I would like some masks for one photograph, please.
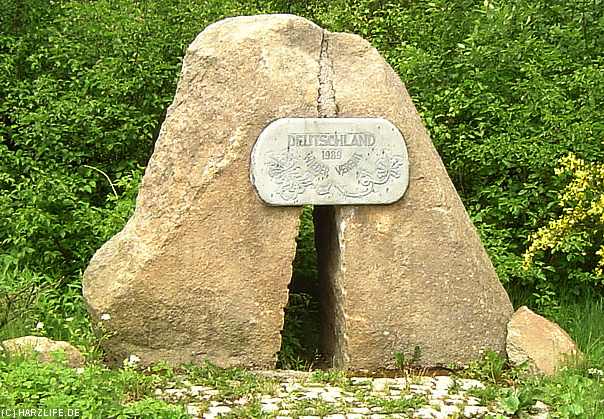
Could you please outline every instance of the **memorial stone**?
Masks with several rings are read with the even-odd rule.
[[[110,336],[103,343],[110,360],[117,362],[136,354],[144,366],[159,360],[174,364],[210,361],[221,366],[274,368],[280,343],[301,211],[304,203],[323,204],[315,206],[316,239],[321,273],[323,318],[323,351],[330,363],[338,367],[375,369],[394,366],[397,351],[409,355],[419,348],[421,365],[464,363],[479,358],[488,348],[503,353],[507,323],[513,309],[413,104],[398,77],[373,47],[357,36],[327,32],[307,20],[289,14],[230,18],[207,27],[187,49],[178,86],[141,184],[135,211],[123,230],[97,251],[84,274],[83,291],[92,316]]]

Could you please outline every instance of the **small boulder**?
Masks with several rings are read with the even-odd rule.
[[[48,363],[53,361],[52,353],[59,352],[63,352],[68,365],[73,368],[82,367],[85,363],[85,359],[78,349],[69,343],[64,341],[55,341],[45,337],[33,336],[26,336],[2,341],[2,346],[8,353],[20,353],[24,354],[33,351],[38,353],[38,361]]]
[[[527,361],[529,369],[532,373],[551,375],[569,358],[580,354],[576,344],[568,334],[556,324],[535,313],[525,306],[516,311],[507,326],[507,340],[506,347],[508,358],[513,365],[519,365]]]

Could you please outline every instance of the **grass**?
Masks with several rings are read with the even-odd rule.
[[[184,373],[188,380],[217,389],[222,400],[235,400],[251,394],[274,394],[277,390],[279,386],[278,382],[272,379],[264,378],[250,372],[240,369],[234,368],[225,370],[208,363],[201,366],[193,365],[189,365],[184,368]]]
[[[410,398],[390,399],[384,399],[376,397],[369,397],[365,398],[366,402],[381,408],[380,413],[384,414],[395,413],[404,413],[411,409],[412,410],[427,404],[427,397],[416,395]]]
[[[604,298],[599,298],[589,295],[578,301],[572,301],[561,304],[559,308],[551,314],[551,318],[570,334],[588,359],[588,363],[593,367],[604,368]]]
[[[148,415],[162,415],[166,417],[184,417],[184,406],[166,403],[153,397],[153,389],[182,379],[217,389],[220,400],[236,400],[242,397],[249,397],[252,403],[234,409],[231,417],[265,417],[256,398],[262,394],[275,394],[279,387],[278,382],[240,369],[223,370],[210,364],[199,366],[189,365],[178,371],[162,364],[140,371],[130,368],[110,370],[101,365],[94,351],[88,351],[89,365],[82,371],[78,372],[60,364],[42,365],[30,359],[0,355],[0,405],[8,407],[70,407],[88,411],[93,416],[101,416],[144,417]],[[470,392],[487,405],[499,407],[511,415],[524,413],[538,399],[550,406],[554,417],[567,418],[604,418],[604,368],[604,300],[591,296],[562,303],[548,315],[563,327],[575,340],[584,355],[583,361],[567,366],[553,377],[530,377],[520,368],[510,368],[503,360],[492,354],[487,354],[483,360],[460,372],[460,376],[479,379],[486,384],[486,389],[475,389]],[[66,319],[61,322],[56,314],[54,326],[48,330],[35,328],[33,321],[10,323],[2,333],[4,337],[15,331],[42,334],[46,333],[52,338],[65,338],[66,333],[71,341],[86,342],[89,338],[89,328],[83,326],[86,319]],[[312,373],[310,381],[338,386],[346,390],[350,390],[349,381],[343,371],[319,371]],[[292,408],[293,415],[334,413],[338,408],[320,401],[303,401]],[[418,405],[422,401],[416,398],[404,401],[374,401],[387,412],[401,411]],[[59,336],[54,336],[53,332],[60,332]]]
[[[604,418],[604,349],[604,299],[588,294],[582,298],[563,302],[549,313],[549,317],[565,329],[576,342],[583,355],[582,360],[572,360],[555,375],[551,377],[536,377],[527,375],[521,368],[510,368],[494,356],[489,354],[482,362],[472,365],[463,375],[480,379],[487,384],[486,389],[472,389],[471,393],[480,399],[483,404],[490,405],[497,404],[510,414],[519,414],[526,411],[537,399],[550,406],[553,417],[566,418],[580,418],[599,419]]]
[[[575,365],[570,366],[566,369],[550,379],[537,380],[533,385],[537,390],[541,391],[545,402],[557,406],[562,417],[604,418],[604,377],[600,374],[604,369],[604,299],[588,295],[579,300],[564,302],[549,316],[568,332],[576,342],[583,354],[584,359]]]
[[[78,370],[69,368],[59,360],[52,364],[41,364],[28,357],[10,357],[5,354],[0,357],[0,405],[9,408],[70,408],[83,412],[83,417],[156,417],[177,418],[186,417],[185,404],[190,398],[169,401],[159,400],[154,394],[156,388],[184,388],[193,384],[206,386],[217,390],[216,400],[233,402],[241,398],[249,399],[249,403],[243,406],[235,406],[228,417],[275,417],[261,410],[260,399],[262,395],[277,395],[280,387],[278,382],[241,369],[222,369],[208,363],[200,366],[189,365],[177,370],[164,365],[143,369],[128,367],[112,370],[92,361],[84,368]],[[484,405],[501,409],[509,415],[520,415],[527,413],[536,400],[540,400],[550,406],[554,418],[604,418],[604,383],[591,363],[570,366],[553,377],[531,377],[523,374],[522,369],[509,369],[490,355],[461,373],[465,377],[479,377],[487,386],[483,389],[475,389],[468,392],[479,398]],[[338,371],[316,371],[309,378],[309,383],[322,383],[340,387],[344,391],[354,391],[355,398],[370,406],[381,407],[381,413],[404,412],[425,405],[426,397],[418,396],[406,399],[388,400],[372,394],[369,387],[357,386],[353,389],[345,373]],[[345,403],[332,404],[319,399],[297,400],[287,406],[291,416],[324,415],[347,411],[351,406]]]
[[[310,399],[306,400],[299,400],[292,404],[288,409],[291,412],[288,414],[294,417],[305,416],[318,416],[322,417],[328,415],[340,413],[346,409],[345,405],[329,403],[319,399]]]
[[[83,350],[89,361],[85,369],[75,370],[62,365],[60,360],[53,364],[43,365],[29,358],[0,355],[0,406],[7,408],[72,408],[86,413],[82,417],[157,417],[176,418],[187,417],[184,404],[187,400],[168,402],[156,399],[154,389],[171,385],[186,385],[187,381],[216,389],[220,400],[232,401],[245,397],[251,401],[247,405],[234,407],[229,417],[273,417],[261,410],[259,397],[264,394],[275,395],[279,388],[279,382],[239,369],[224,370],[209,364],[198,366],[188,365],[177,371],[163,364],[142,370],[126,367],[112,371],[100,363],[101,357],[83,305],[73,304],[62,311],[54,309],[60,296],[51,289],[43,291],[23,313],[0,325],[0,338],[5,339],[21,335],[36,334],[70,341]],[[538,399],[551,407],[552,418],[604,419],[604,299],[593,294],[565,299],[542,314],[559,324],[574,338],[584,356],[582,361],[571,364],[552,377],[530,377],[520,368],[510,368],[503,360],[492,354],[459,373],[460,377],[474,377],[486,384],[486,388],[470,391],[486,405],[498,407],[509,415],[523,416]],[[387,412],[403,411],[421,404],[422,398],[388,401],[365,393],[368,389],[352,388],[346,375],[343,371],[319,370],[312,374],[309,381],[337,386],[346,391],[354,391],[356,395]],[[295,318],[313,305],[301,300],[290,306],[289,334],[296,339],[296,345],[282,348],[282,354],[287,353],[290,360],[303,359],[298,364],[291,362],[285,366],[309,369],[308,349],[304,341],[304,332],[312,318]],[[346,407],[307,399],[292,406],[292,416],[330,414]],[[408,363],[400,360],[403,366]]]
[[[186,417],[182,406],[169,404],[153,397],[153,389],[165,383],[165,376],[154,374],[149,374],[126,368],[114,371],[108,369],[101,365],[93,363],[80,370],[69,368],[59,360],[50,364],[41,364],[30,357],[9,357],[2,354],[0,362],[0,406],[6,409],[69,409],[80,412],[83,417],[140,417],[152,417],[156,415],[174,418]]]

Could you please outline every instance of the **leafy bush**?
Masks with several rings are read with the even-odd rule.
[[[564,183],[554,173],[557,160],[572,151],[580,158],[593,162],[604,160],[604,148],[601,143],[604,132],[604,51],[600,46],[604,36],[604,9],[602,2],[530,1],[417,1],[400,3],[372,0],[351,2],[341,1],[317,11],[318,18],[331,29],[356,32],[372,42],[401,76],[422,116],[450,175],[485,243],[501,280],[514,295],[523,290],[529,290],[528,301],[545,305],[555,304],[561,294],[591,286],[581,279],[583,268],[574,263],[544,264],[529,270],[521,269],[528,236],[560,213],[555,200]],[[572,257],[581,256],[576,249]]]
[[[317,252],[315,246],[315,235],[313,216],[313,206],[307,205],[303,209],[300,219],[300,224],[298,236],[296,240],[296,253],[293,265],[293,282],[290,287],[302,289],[306,292],[316,290],[318,278],[318,267]]]
[[[0,73],[1,96],[0,111],[2,143],[0,147],[0,212],[7,218],[0,228],[0,236],[6,252],[25,266],[54,275],[75,275],[84,268],[93,251],[122,227],[131,210],[142,168],[149,156],[166,108],[172,98],[184,48],[197,32],[212,20],[211,9],[187,7],[181,2],[120,2],[119,8],[112,1],[86,2],[37,2],[24,3],[8,14],[2,14],[0,45],[2,67]]]
[[[307,370],[313,366],[319,353],[319,327],[320,322],[319,309],[319,303],[317,299],[310,295],[305,293],[296,293],[290,292],[288,304],[285,310],[284,326],[281,334],[282,338],[281,348],[278,354],[277,367],[282,369]]]
[[[65,311],[65,318],[71,315],[69,305],[77,305],[81,315],[84,311],[81,299],[75,292],[80,288],[80,275],[94,251],[122,227],[132,211],[142,171],[150,154],[166,109],[173,96],[184,50],[198,32],[211,22],[244,9],[235,2],[218,1],[199,3],[176,0],[136,2],[103,0],[98,2],[25,0],[18,1],[0,0],[0,182],[0,241],[2,248],[1,263],[4,285],[0,299],[21,294],[30,286],[39,291],[52,283],[54,298],[35,299],[37,313]]]

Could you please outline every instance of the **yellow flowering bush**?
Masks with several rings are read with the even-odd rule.
[[[559,196],[562,213],[558,218],[551,221],[530,237],[530,245],[524,255],[524,265],[526,269],[545,252],[552,254],[560,253],[565,254],[568,260],[574,259],[569,254],[578,252],[581,256],[582,266],[590,269],[598,279],[600,284],[604,284],[604,163],[597,163],[587,162],[577,157],[572,153],[560,160],[560,166],[556,171],[557,176],[570,176],[570,180]]]

